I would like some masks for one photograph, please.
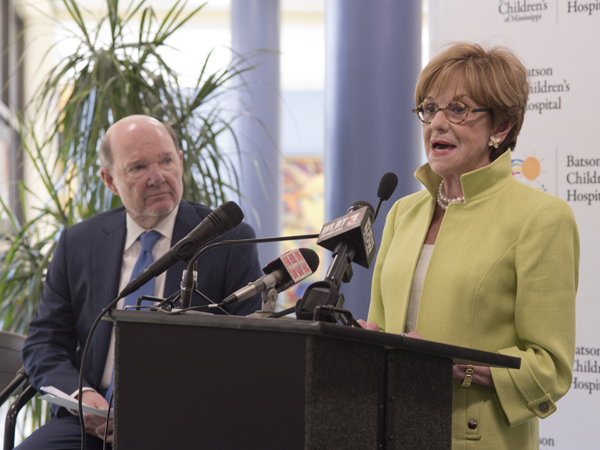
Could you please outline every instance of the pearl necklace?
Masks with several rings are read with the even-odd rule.
[[[449,199],[445,197],[442,193],[443,179],[440,184],[438,189],[437,200],[438,205],[444,210],[446,210],[449,204],[453,202],[466,202],[464,197],[465,196],[454,199]]]

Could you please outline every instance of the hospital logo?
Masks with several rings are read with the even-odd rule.
[[[600,12],[600,2],[596,1],[597,2],[589,2],[567,1],[567,14],[576,13],[582,13],[586,14],[590,16],[595,12]]]
[[[542,19],[542,13],[548,10],[548,3],[545,1],[541,1],[533,2],[525,0],[520,0],[516,1],[500,1],[498,8],[498,13],[504,18],[504,22],[527,22],[529,21],[535,23]]]
[[[513,158],[511,162],[511,172],[514,178],[541,189],[546,190],[543,184],[540,183],[539,178],[542,173],[547,173],[543,170],[542,165],[544,158],[540,159],[536,158],[535,154],[531,156],[524,155],[520,158]]]

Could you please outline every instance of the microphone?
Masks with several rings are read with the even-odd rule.
[[[398,179],[397,175],[392,172],[388,172],[381,178],[377,193],[379,200],[373,221],[375,221],[378,215],[382,202],[388,200],[396,189],[398,183]]]
[[[154,262],[124,288],[118,296],[123,298],[136,290],[153,278],[161,274],[181,260],[188,260],[202,246],[228,232],[234,229],[244,219],[244,214],[238,205],[234,201],[229,201],[216,208],[193,229],[190,233],[178,242],[166,253]]]
[[[375,254],[375,244],[372,227],[373,207],[367,202],[359,201],[351,205],[346,215],[324,225],[317,241],[318,244],[332,251],[334,256],[333,260],[328,270],[324,281],[313,283],[306,290],[302,298],[295,304],[296,317],[301,320],[312,320],[317,308],[328,306],[332,308],[341,308],[343,304],[343,295],[338,294],[342,281],[349,282],[352,276],[352,261],[368,268]],[[337,322],[339,313],[324,315],[322,320]]]
[[[376,249],[374,236],[372,228],[373,220],[373,207],[368,202],[362,201],[358,201],[351,205],[346,215],[335,220],[327,223],[323,226],[317,242],[317,244],[333,252],[334,258],[332,268],[336,264],[337,255],[344,254],[350,258],[347,263],[354,262],[368,269],[375,254]]]
[[[377,197],[383,201],[387,201],[391,196],[395,190],[398,183],[398,179],[397,175],[392,172],[387,172],[389,173],[384,174],[380,181],[377,193]]]
[[[343,309],[344,296],[338,293],[341,283],[350,281],[352,277],[352,261],[368,269],[375,254],[375,243],[372,226],[382,203],[390,198],[398,184],[398,178],[394,173],[388,172],[381,179],[377,193],[379,201],[375,214],[372,206],[367,202],[360,201],[353,204],[348,210],[346,215],[324,225],[316,243],[334,252],[334,258],[328,270],[324,281],[311,284],[306,290],[302,298],[295,304],[296,317],[301,320],[313,320],[337,322],[339,317],[349,314],[344,320],[348,324],[352,321],[355,326],[359,326],[348,311]]]
[[[368,268],[375,254],[375,242],[372,227],[373,219],[373,207],[367,202],[359,201],[351,205],[346,215],[324,225],[316,243],[332,251],[334,258],[326,274],[325,280],[311,284],[305,291],[303,297],[294,305],[297,318],[301,320],[312,320],[317,308],[328,307],[337,312],[325,311],[324,315],[320,316],[315,320],[323,320],[337,323],[340,309],[343,305],[344,299],[339,293],[339,289],[342,282],[349,282],[352,277],[352,261]]]
[[[197,284],[198,272],[198,263],[196,259],[192,264],[187,266],[182,275],[182,280],[180,286],[180,308],[184,309],[188,308],[191,302],[192,296]]]
[[[264,276],[231,294],[220,304],[225,306],[248,298],[259,292],[274,288],[278,293],[287,289],[308,277],[319,267],[319,257],[313,250],[306,248],[300,248],[285,253],[278,258],[270,262],[263,268]]]
[[[372,226],[377,216],[382,202],[389,199],[397,187],[398,179],[394,173],[388,172],[381,178],[377,194],[379,201],[376,213],[370,203],[363,201],[358,201],[352,204],[348,210],[346,215],[324,225],[318,238],[317,244],[333,252],[334,258],[333,266],[335,262],[335,256],[344,249],[339,248],[342,242],[349,241],[347,246],[354,247],[354,254],[350,255],[348,263],[353,262],[368,269],[375,254],[375,241]],[[351,250],[347,248],[345,252]]]

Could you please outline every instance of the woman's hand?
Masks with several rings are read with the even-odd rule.
[[[472,378],[472,383],[480,384],[494,390],[495,386],[491,374],[489,367],[483,366],[474,366],[474,372]],[[453,378],[461,380],[465,379],[466,370],[467,366],[463,364],[455,364],[453,367]],[[365,329],[373,331],[379,331],[378,325],[373,322],[367,322],[361,319],[356,321]],[[424,339],[421,335],[415,332],[410,332],[402,335],[409,338],[418,339]]]
[[[495,386],[492,378],[490,368],[485,366],[474,366],[474,372],[472,378],[472,383],[480,384],[489,388],[495,391]],[[466,370],[467,366],[463,364],[455,364],[453,367],[453,378],[461,380],[465,379]]]
[[[361,319],[360,319],[356,321],[365,329],[373,331],[379,331],[379,329],[378,325],[374,322],[367,322]]]
[[[373,322],[367,322],[361,319],[360,319],[356,321],[365,329],[373,331],[379,331],[379,328],[377,324]],[[407,333],[403,333],[402,336],[408,337],[416,339],[423,339],[422,336],[415,332],[411,332]]]
[[[472,383],[480,384],[494,390],[495,386],[491,374],[489,367],[483,366],[474,366],[474,372],[472,378]],[[467,365],[461,364],[455,364],[453,367],[453,378],[461,380],[465,379],[466,369]],[[375,331],[380,330],[375,322],[367,322],[361,319],[357,321],[364,329]],[[403,336],[416,339],[424,339],[421,335],[415,332],[409,332]]]
[[[422,341],[423,337],[421,335],[415,332],[411,332],[403,334],[406,338],[407,337],[415,339],[421,339]]]

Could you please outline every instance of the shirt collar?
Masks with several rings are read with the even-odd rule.
[[[512,179],[511,168],[511,151],[507,150],[492,163],[484,167],[462,175],[460,179],[466,203],[485,197],[494,193]],[[433,198],[436,198],[438,189],[442,179],[442,177],[433,172],[428,163],[427,163],[417,169],[415,173],[415,178],[422,183],[429,192]]]
[[[148,231],[155,230],[165,237],[171,242],[173,233],[174,226],[178,211],[180,205],[177,205],[163,220],[154,227],[150,229],[146,229],[142,227],[133,220],[127,212],[126,217],[127,234],[125,244],[125,250],[128,250],[141,234]]]

